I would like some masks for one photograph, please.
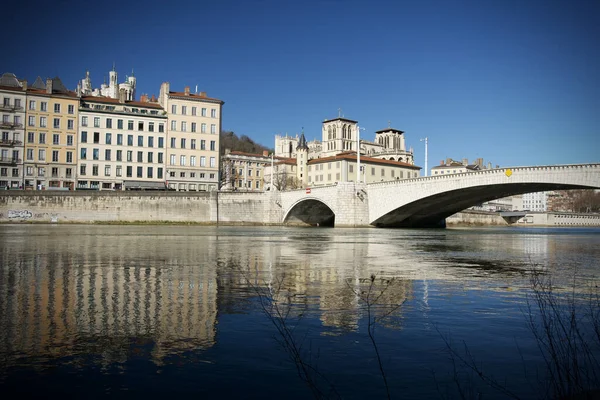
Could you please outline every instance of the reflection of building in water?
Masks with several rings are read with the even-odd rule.
[[[114,238],[90,235],[75,243],[63,238],[65,244],[43,242],[36,250],[37,255],[33,260],[21,263],[17,268],[0,268],[0,323],[3,327],[0,334],[0,354],[17,353],[33,356],[61,357],[97,352],[105,363],[126,360],[128,346],[134,341],[143,340],[151,345],[151,358],[158,363],[167,355],[193,349],[210,347],[214,344],[216,324],[216,277],[214,268],[198,268],[177,262],[178,258],[192,260],[176,246],[157,248],[156,242],[145,245],[134,243],[125,236]],[[17,246],[9,250],[5,248],[0,259],[3,265],[13,265],[21,249]],[[194,246],[183,244],[189,252]]]

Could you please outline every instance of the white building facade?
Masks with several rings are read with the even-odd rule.
[[[2,118],[0,122],[0,190],[4,188],[17,189],[22,187],[23,182],[24,136],[24,129],[26,98],[27,82],[20,82],[13,73],[4,73],[0,78],[0,110]]]

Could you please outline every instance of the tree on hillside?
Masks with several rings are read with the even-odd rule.
[[[229,149],[232,151],[237,151],[256,154],[261,154],[265,151],[272,152],[273,150],[267,147],[257,143],[252,139],[246,135],[239,137],[232,131],[222,131],[220,135],[220,154],[223,155],[225,154],[225,149]]]

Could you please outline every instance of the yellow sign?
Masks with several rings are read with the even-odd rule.
[[[510,177],[512,175],[512,171],[511,169],[507,169],[505,173],[507,177]]]

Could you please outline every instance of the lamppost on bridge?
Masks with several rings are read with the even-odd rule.
[[[427,137],[420,139],[421,142],[425,141],[425,176],[428,176],[428,137]]]
[[[361,176],[360,153],[360,130],[365,130],[365,128],[357,125],[357,136],[356,134],[357,140],[357,183],[361,183]]]

